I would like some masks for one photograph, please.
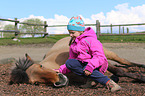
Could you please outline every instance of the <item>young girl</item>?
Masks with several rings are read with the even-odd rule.
[[[85,29],[84,23],[81,17],[79,16],[75,16],[77,17],[72,17],[69,22],[67,26],[67,28],[72,39],[70,47],[69,56],[69,58],[64,65],[60,66],[61,67],[57,70],[55,71],[65,74],[71,71],[76,74],[79,75],[87,77],[92,79],[96,82],[98,82],[104,85],[108,85],[106,86],[111,89],[111,92],[113,92],[121,89],[121,87],[112,80],[111,80],[106,76],[104,76],[105,71],[106,72],[108,65],[108,64],[107,60],[103,51],[103,49],[102,45],[98,39],[97,41],[97,37],[96,34],[92,28],[90,27],[89,27]]]

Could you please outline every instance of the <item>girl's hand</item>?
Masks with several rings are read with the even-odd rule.
[[[91,72],[87,70],[84,70],[86,76],[92,75],[91,74]]]
[[[58,73],[60,73],[59,69],[52,69]]]

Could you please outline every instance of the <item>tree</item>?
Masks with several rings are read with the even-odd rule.
[[[14,25],[10,24],[4,26],[4,30],[15,30]],[[14,35],[9,33],[5,33],[4,31],[4,37],[13,37]]]
[[[4,26],[4,30],[15,30],[14,27],[14,25],[10,24]]]
[[[20,32],[34,33],[37,32],[43,32],[44,30],[43,26],[35,26],[24,24],[22,25],[20,25],[19,28]],[[41,20],[37,18],[32,18],[34,19],[28,19],[24,21],[24,23],[37,24],[43,24],[43,20],[42,22]],[[34,34],[30,34],[33,36],[34,38]]]

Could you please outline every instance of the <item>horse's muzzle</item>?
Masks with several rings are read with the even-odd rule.
[[[59,79],[59,81],[55,83],[54,82],[54,87],[62,87],[67,86],[69,81],[67,77],[61,73],[58,73]]]

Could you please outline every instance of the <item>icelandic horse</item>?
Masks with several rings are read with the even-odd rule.
[[[16,67],[12,70],[9,84],[18,83],[23,83],[40,84],[42,83],[48,85],[52,85],[56,87],[60,87],[65,86],[68,84],[68,78],[64,75],[60,73],[55,73],[57,72],[53,70],[56,69],[57,69],[61,66],[59,65],[65,64],[65,61],[68,59],[69,55],[69,42],[71,38],[70,37],[66,37],[56,42],[48,52],[45,56],[45,58],[39,63],[35,63],[26,53],[26,58],[20,59],[15,63],[16,65]],[[138,74],[130,73],[122,69],[112,65],[109,62],[108,71],[112,73],[116,76],[121,77],[127,77],[135,79],[140,81],[145,82],[145,76],[143,76],[140,74]],[[108,60],[112,60],[124,65],[129,66],[138,66],[145,67],[145,65],[133,63],[125,59],[121,58],[116,54],[114,52],[110,51],[105,48],[103,48],[105,55],[106,56]]]

